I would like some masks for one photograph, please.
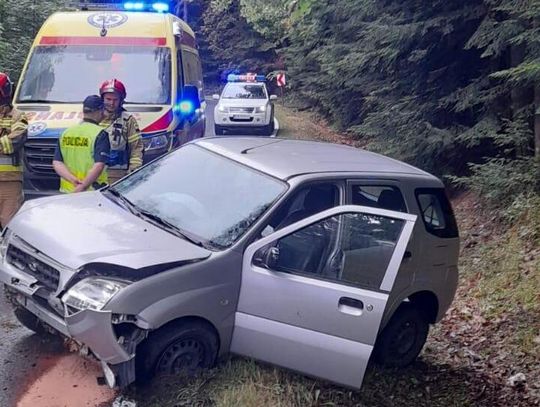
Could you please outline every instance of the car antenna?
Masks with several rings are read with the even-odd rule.
[[[261,145],[253,147],[248,148],[241,151],[241,154],[247,154],[248,152],[257,148],[265,147],[266,146],[277,143],[282,141],[284,140],[274,140],[274,141]]]

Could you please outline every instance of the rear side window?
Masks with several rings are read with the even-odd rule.
[[[458,230],[454,214],[447,196],[442,188],[420,188],[415,191],[416,198],[421,212],[421,216],[427,231],[436,236],[443,238],[453,238],[458,237]]]
[[[390,186],[374,185],[368,185],[354,184],[351,191],[352,193],[351,200],[352,204],[357,205],[379,208],[384,209],[401,212],[407,212],[407,210],[404,199],[398,188]]]

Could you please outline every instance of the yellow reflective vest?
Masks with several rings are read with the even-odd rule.
[[[60,149],[64,163],[71,173],[81,181],[86,177],[89,171],[95,165],[94,156],[94,151],[95,143],[102,129],[100,126],[89,122],[82,122],[81,124],[71,127],[64,131],[59,140]],[[70,182],[61,177],[60,187],[60,191],[66,193],[74,192],[75,186]],[[106,170],[103,170],[96,181],[101,184],[107,183],[108,179]],[[89,186],[89,190],[94,189]]]

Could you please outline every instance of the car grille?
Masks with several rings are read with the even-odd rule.
[[[43,262],[37,259],[31,255],[23,251],[12,245],[9,245],[7,253],[7,262],[20,270],[34,277],[42,284],[46,287],[54,291],[56,291],[58,287],[60,276],[60,274],[58,270]]]
[[[253,107],[230,107],[229,109],[229,113],[253,113],[254,109]]]
[[[29,139],[25,144],[25,161],[28,171],[39,174],[55,175],[55,173],[52,164],[53,159],[57,142],[57,139],[53,138],[45,138],[41,139]]]

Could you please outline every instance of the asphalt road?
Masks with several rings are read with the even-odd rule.
[[[12,312],[11,306],[7,303],[2,291],[0,298],[0,406],[14,406],[17,398],[38,373],[36,367],[55,357],[63,351],[62,342],[49,338],[41,338],[19,324]]]
[[[10,307],[1,291],[0,296],[0,406],[4,407],[29,405],[50,406],[65,402],[70,406],[74,396],[60,389],[71,389],[80,395],[84,395],[86,401],[83,405],[93,405],[92,400],[99,401],[107,400],[111,395],[96,385],[96,376],[100,374],[94,366],[82,361],[82,357],[70,355],[63,345],[61,340],[53,337],[40,337],[20,325],[14,316]],[[213,113],[216,101],[209,99],[207,109],[207,116],[206,137],[215,136],[214,131]],[[52,386],[56,387],[61,386],[55,389],[46,389]],[[279,123],[273,136],[277,134]],[[73,374],[73,370],[77,370],[77,374]],[[60,397],[68,400],[63,402]],[[245,131],[243,135],[250,133]]]

